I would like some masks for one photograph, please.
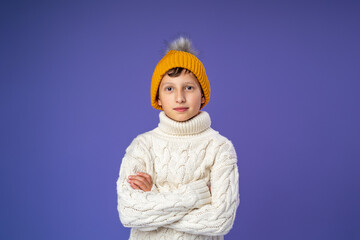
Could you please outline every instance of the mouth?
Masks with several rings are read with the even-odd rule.
[[[178,108],[174,108],[175,111],[182,112],[184,112],[189,109],[185,107],[180,107]]]

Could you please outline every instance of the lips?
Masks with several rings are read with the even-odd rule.
[[[180,108],[174,108],[175,111],[182,112],[186,111],[188,108],[182,107],[178,107]]]

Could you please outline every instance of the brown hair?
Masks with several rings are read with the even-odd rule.
[[[175,67],[177,68],[173,68],[167,71],[164,75],[166,75],[166,74],[171,77],[176,77],[180,75],[181,75],[182,71],[185,70],[185,73],[191,73],[191,71],[185,68],[179,67]],[[196,77],[195,74],[194,76]]]

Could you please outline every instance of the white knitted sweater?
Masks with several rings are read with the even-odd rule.
[[[118,209],[120,220],[125,227],[131,227],[130,239],[223,239],[223,235],[227,234],[232,227],[235,217],[237,208],[240,202],[238,187],[239,176],[237,164],[237,156],[232,142],[211,128],[211,119],[207,112],[201,110],[200,114],[185,122],[178,122],[168,118],[162,110],[159,115],[160,122],[157,128],[139,135],[135,138],[127,149],[121,164],[119,176],[117,181]],[[128,175],[134,175],[137,171],[145,172],[151,175],[153,183],[151,191],[147,192],[133,189],[127,181]],[[208,187],[211,186],[211,195]]]

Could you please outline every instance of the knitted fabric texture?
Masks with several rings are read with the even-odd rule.
[[[240,202],[238,186],[239,176],[237,164],[237,156],[232,142],[211,128],[211,122],[209,114],[204,111],[190,120],[183,122],[178,122],[168,118],[162,110],[159,115],[160,121],[158,127],[148,132],[138,135],[127,148],[120,167],[119,177],[117,181],[118,209],[120,220],[125,227],[131,227],[130,239],[216,239],[221,240],[232,228],[238,206]],[[148,173],[152,177],[153,185],[151,191],[147,192],[132,188],[127,181],[128,176],[140,171]],[[208,187],[211,186],[211,194]]]
[[[162,107],[158,105],[156,98],[159,86],[162,79],[165,73],[169,70],[176,67],[180,67],[185,68],[191,71],[195,75],[198,80],[203,91],[204,92],[205,102],[202,106],[201,109],[209,102],[210,96],[210,85],[206,73],[205,69],[202,63],[196,56],[192,54],[187,52],[174,50],[170,50],[159,62],[155,68],[152,78],[151,87],[151,102],[152,106],[156,109],[162,110]]]

